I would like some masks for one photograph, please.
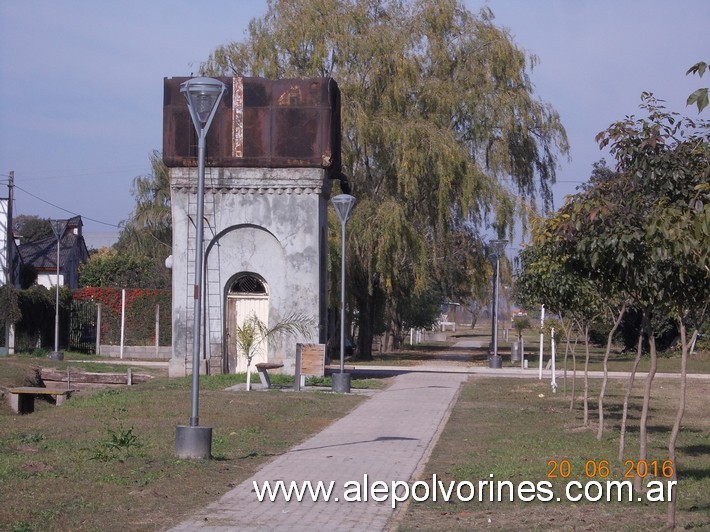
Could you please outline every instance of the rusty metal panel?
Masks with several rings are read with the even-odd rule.
[[[329,169],[335,175],[341,170],[340,147],[340,95],[336,82],[329,78],[274,80],[259,78],[219,78],[229,88],[221,102],[207,137],[206,164],[212,166],[235,167],[320,167]],[[163,157],[166,166],[197,166],[197,139],[184,98],[180,92],[180,84],[190,78],[165,78],[164,83]]]

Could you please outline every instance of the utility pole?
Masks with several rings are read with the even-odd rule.
[[[13,219],[12,212],[14,197],[14,171],[9,171],[8,176],[8,201],[7,212],[6,235],[6,244],[7,248],[6,252],[5,261],[6,268],[5,283],[10,286],[14,286],[15,282],[14,267],[14,248]],[[5,324],[5,343],[8,355],[13,355],[15,344],[15,325],[8,320]]]
[[[13,287],[15,283],[13,263],[14,265],[13,249],[14,251],[13,214],[14,190],[14,171],[9,171],[8,197],[7,233],[8,247],[7,256],[8,272],[7,279],[7,283]]]

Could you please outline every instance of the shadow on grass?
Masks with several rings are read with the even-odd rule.
[[[669,434],[672,428],[672,425],[647,425],[647,433]],[[685,433],[693,433],[695,434],[704,432],[700,429],[685,427],[683,427],[682,432]],[[626,433],[639,433],[639,427],[632,425],[628,425],[626,429]]]
[[[680,446],[678,450],[690,456],[710,455],[710,444],[699,444],[697,445]]]
[[[447,347],[435,350],[430,347],[424,348],[415,348],[405,350],[390,354],[388,353],[373,355],[373,360],[368,362],[387,364],[390,361],[412,361],[417,362],[440,361],[462,361],[483,360],[487,359],[488,355],[487,351],[461,347]],[[351,362],[362,362],[357,360],[351,360]]]
[[[692,468],[688,469],[679,469],[677,472],[679,482],[685,479],[701,480],[710,478],[710,468]]]

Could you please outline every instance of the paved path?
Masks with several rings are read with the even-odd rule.
[[[349,498],[354,498],[351,481],[357,481],[363,486],[366,474],[370,487],[374,481],[383,481],[389,485],[394,481],[410,481],[425,462],[447,418],[461,384],[469,376],[455,373],[409,373],[396,377],[389,388],[373,395],[352,412],[323,431],[264,466],[258,473],[226,494],[221,499],[173,529],[177,531],[206,530],[222,531],[231,530],[365,530],[372,531],[385,529],[394,512],[389,501],[346,502],[344,489],[348,489]],[[309,496],[301,502],[270,501],[258,502],[253,486],[255,480],[261,488],[263,481],[289,481],[335,482],[332,497],[340,500],[312,502]]]

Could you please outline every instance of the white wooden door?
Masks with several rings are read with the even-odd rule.
[[[236,336],[236,329],[243,326],[250,317],[254,316],[268,327],[269,300],[268,291],[263,283],[250,275],[246,282],[241,282],[244,278],[238,279],[233,285],[228,295],[227,308],[227,332],[228,350],[230,361],[230,368],[234,368],[235,373],[245,372],[247,367],[247,356],[237,347]],[[256,338],[257,347],[256,353],[252,359],[252,372],[255,372],[254,364],[267,362],[268,340]]]

